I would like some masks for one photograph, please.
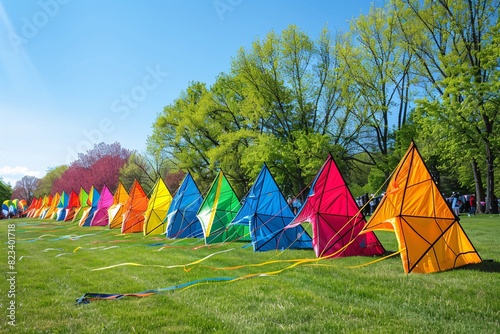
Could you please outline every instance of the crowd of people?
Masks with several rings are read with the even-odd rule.
[[[20,211],[16,212],[18,213],[9,212],[7,213],[2,210],[0,210],[0,220],[4,219],[19,218],[23,217],[25,216],[24,212]]]
[[[466,214],[470,217],[474,215],[475,217],[479,206],[481,212],[485,212],[485,207],[486,203],[482,201],[477,202],[475,194],[465,194],[463,195],[458,192],[452,192],[451,196],[445,198],[448,204],[457,216],[460,216],[460,214]],[[363,208],[363,214],[368,215],[372,215],[380,202],[383,196],[383,194],[379,196],[364,194],[364,195],[356,197],[356,202],[359,208]],[[500,208],[500,204],[495,197],[495,202],[497,202]]]
[[[474,194],[467,195],[463,195],[458,192],[452,192],[451,196],[446,199],[448,203],[454,212],[458,217],[462,213],[467,213],[469,217],[474,215],[475,217],[478,203],[475,196]],[[484,211],[485,202],[481,202],[479,203],[482,207],[482,211]]]
[[[362,195],[355,198],[355,200],[359,208],[363,208],[363,213],[365,216],[368,215],[372,215],[381,201],[384,194],[377,196],[376,197],[374,193],[370,195],[366,193]]]
[[[485,212],[485,207],[486,203],[482,201],[477,202],[475,194],[465,194],[463,195],[458,192],[452,192],[451,196],[445,198],[448,204],[457,216],[460,216],[460,214],[466,214],[470,217],[474,215],[475,217],[479,206],[481,212]],[[372,215],[380,202],[383,196],[383,194],[379,196],[364,194],[364,195],[356,197],[356,202],[359,208],[363,208],[363,215]],[[495,198],[496,202],[499,201]],[[500,206],[500,202],[498,205]]]
[[[450,197],[446,199],[449,205],[455,214],[459,217],[461,212],[468,212],[470,217],[470,213],[471,207],[474,207],[474,213],[476,206],[476,200],[474,195],[463,195],[458,192],[452,192]],[[471,206],[471,200],[474,203]]]

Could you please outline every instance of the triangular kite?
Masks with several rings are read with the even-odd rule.
[[[245,198],[243,205],[231,223],[232,224],[249,225],[254,251],[262,251],[286,249],[308,249],[312,248],[311,238],[300,225],[285,230],[285,227],[291,222],[294,217],[293,213],[266,165],[264,164],[252,187]]]
[[[97,189],[93,186],[90,188],[87,200],[87,204],[90,205],[84,211],[82,216],[79,222],[79,226],[83,226],[86,227],[91,226],[90,224],[91,222],[98,205],[100,197],[100,194]]]
[[[44,218],[45,216],[45,215],[49,209],[52,202],[53,197],[51,194],[43,196],[42,205],[39,210],[36,214],[36,217],[40,218]]]
[[[121,228],[122,223],[123,219],[123,214],[125,210],[125,204],[129,198],[129,196],[126,190],[121,181],[119,181],[118,187],[113,197],[113,203],[108,210],[108,224],[110,229],[117,228]]]
[[[211,186],[199,210],[197,215],[203,227],[206,244],[218,243],[235,240],[242,241],[250,241],[249,229],[248,225],[244,226],[238,225],[229,225],[241,207],[240,201],[221,170],[211,185]]]
[[[125,210],[123,214],[123,219],[121,227],[121,233],[134,233],[143,231],[144,219],[144,214],[148,206],[148,198],[140,184],[136,179],[135,179],[129,194],[129,198],[125,204]]]
[[[330,154],[313,182],[308,197],[290,226],[295,226],[302,223],[310,222],[313,230],[313,247],[317,257],[371,256],[384,254],[385,250],[373,232],[360,235],[359,234],[367,223],[350,191],[333,158]]]
[[[442,271],[470,264],[478,263],[482,261],[480,257],[459,223],[459,219],[451,210],[435,183],[413,141],[408,150],[396,168],[382,200],[366,226],[364,231],[389,230],[395,232],[405,272],[429,273]]]
[[[99,201],[98,201],[96,210],[94,213],[89,226],[108,226],[108,211],[109,207],[113,204],[113,195],[107,187],[108,186],[104,185],[101,191]]]
[[[52,199],[49,209],[45,212],[44,219],[54,219],[57,212],[57,206],[59,203],[61,195],[60,193],[56,193]]]
[[[203,201],[203,198],[199,190],[190,173],[188,172],[179,188],[173,198],[167,216],[167,229],[166,233],[168,238],[199,238],[203,237],[203,230],[199,220],[196,215]]]
[[[59,203],[58,203],[57,207],[56,220],[59,221],[64,221],[66,214],[66,209],[68,204],[69,196],[65,193],[67,192],[63,191],[60,197]]]
[[[88,201],[88,194],[81,186],[79,194],[79,201],[80,205],[79,207],[75,209],[75,213],[72,221],[74,222],[76,221],[80,221],[84,213],[89,206]]]
[[[165,234],[166,228],[165,219],[169,208],[172,201],[172,196],[166,185],[161,177],[159,177],[154,187],[153,188],[146,212],[145,213],[144,230],[143,231],[144,235],[155,234]]]
[[[75,212],[75,211],[80,205],[79,197],[77,193],[75,191],[71,191],[71,194],[69,195],[68,204],[66,208],[66,213],[64,219],[64,221],[70,221],[74,218]]]

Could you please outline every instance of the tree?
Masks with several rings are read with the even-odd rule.
[[[81,187],[88,191],[92,185],[100,191],[105,184],[111,192],[115,191],[118,185],[119,175],[119,171],[126,162],[131,152],[123,147],[118,143],[109,144],[101,143],[95,145],[93,149],[89,150],[84,154],[80,153],[78,159],[71,163],[69,167],[62,173],[58,179],[54,181],[51,189],[53,193],[60,193],[63,191],[69,192],[74,191],[78,193]]]
[[[351,113],[342,102],[342,74],[339,70],[337,52],[328,32],[325,28],[316,43],[295,26],[291,25],[279,35],[271,31],[262,42],[257,39],[250,50],[241,49],[232,64],[232,71],[244,85],[245,93],[252,103],[246,110],[248,120],[253,121],[256,137],[242,163],[253,170],[253,178],[265,161],[284,192],[306,196],[303,191],[314,176],[330,151],[334,154],[345,153],[344,147],[349,147],[356,134],[357,127]]]
[[[140,153],[135,152],[130,155],[128,160],[122,167],[119,172],[121,181],[124,185],[125,189],[130,190],[135,179],[141,184],[141,186],[147,195],[149,194],[153,187],[155,183],[157,178],[153,175],[151,175],[149,168],[149,164],[146,158],[144,158]]]
[[[344,74],[344,85],[349,87],[343,98],[357,116],[360,127],[359,134],[355,140],[356,146],[352,147],[352,154],[358,152],[357,161],[376,167],[373,171],[374,175],[383,175],[379,178],[383,182],[395,166],[391,161],[390,157],[394,148],[394,133],[406,123],[410,101],[410,87],[412,83],[411,69],[414,57],[411,49],[400,42],[400,37],[397,32],[397,16],[394,12],[398,9],[372,7],[367,15],[361,15],[352,21],[350,31],[344,35],[344,42],[339,44],[338,50]],[[371,191],[377,189],[382,184],[377,184]]]
[[[173,194],[177,191],[186,175],[185,173],[179,170],[174,172],[170,172],[165,175],[165,183],[170,192]]]
[[[127,160],[131,153],[128,149],[124,148],[117,142],[111,144],[107,144],[103,142],[94,145],[94,147],[90,150],[88,150],[84,153],[78,153],[78,159],[73,163],[84,168],[89,168],[93,166],[97,161],[104,157],[109,156],[115,156]]]
[[[33,176],[24,176],[21,180],[17,181],[12,194],[12,198],[25,199],[30,204],[35,197],[34,194],[38,186],[40,179]]]
[[[241,49],[232,62],[230,74],[220,74],[213,86],[208,89],[203,83],[194,83],[171,105],[167,106],[155,122],[153,135],[149,139],[152,146],[169,154],[172,160],[180,169],[190,171],[203,188],[208,187],[218,169],[222,169],[233,184],[239,196],[244,194],[265,161],[275,177],[285,191],[294,194],[300,193],[314,176],[329,152],[346,153],[342,146],[347,146],[352,137],[356,135],[356,127],[350,125],[350,113],[339,102],[341,91],[339,83],[341,76],[336,70],[337,63],[336,56],[328,31],[324,30],[316,43],[293,24],[283,31],[281,35],[270,32],[263,41],[257,39],[249,50]]]
[[[55,167],[49,169],[45,176],[40,179],[37,189],[34,193],[34,197],[38,198],[47,195],[52,194],[52,188],[55,181],[68,169],[68,165],[63,165]]]
[[[10,199],[12,194],[12,188],[10,185],[10,184],[5,183],[1,177],[0,178],[0,204],[4,202],[3,201]]]
[[[469,187],[473,174],[478,199],[484,199],[482,172],[485,176],[487,206],[495,210],[493,203],[495,185],[500,183],[494,178],[500,144],[498,124],[499,86],[499,0],[392,0],[385,8],[376,8],[354,20],[349,33],[332,38],[325,28],[317,40],[312,40],[293,24],[278,34],[272,31],[262,39],[257,38],[248,49],[242,48],[233,59],[229,73],[221,73],[211,87],[196,81],[158,116],[147,144],[155,152],[159,152],[178,169],[191,172],[202,189],[206,189],[221,168],[242,197],[265,161],[283,191],[288,194],[305,194],[307,186],[330,151],[346,175],[359,183],[355,191],[375,191],[387,177],[412,140],[416,138],[434,176],[452,185],[457,177],[461,182],[461,187]]]
[[[53,181],[51,188],[54,192],[58,192],[65,191],[69,193],[72,191],[79,193],[81,187],[87,191],[88,191],[92,185],[92,181],[89,177],[89,173],[87,169],[76,164],[72,163],[57,179]]]
[[[165,107],[163,111],[157,118],[153,126],[153,133],[148,139],[148,151],[164,155],[177,169],[191,171],[197,181],[209,185],[215,174],[210,166],[210,160],[207,153],[210,148],[218,145],[216,137],[220,131],[212,130],[217,124],[215,120],[216,115],[209,112],[205,106],[210,103],[209,91],[204,83],[194,82],[170,105]],[[129,168],[141,169],[147,169],[146,162],[140,162],[135,167],[129,162]],[[140,176],[131,170],[129,173],[135,177]]]
[[[450,162],[450,171],[458,173],[459,166],[470,165],[475,179],[477,198],[487,200],[486,211],[498,212],[498,207],[494,201],[495,169],[496,153],[500,150],[499,108],[500,102],[499,87],[499,16],[500,0],[460,0],[451,2],[443,0],[394,0],[393,5],[404,9],[404,13],[400,18],[400,29],[407,44],[414,50],[419,62],[418,74],[425,85],[424,88],[427,93],[427,98],[419,102],[419,117],[417,121],[423,130],[423,136],[430,135],[430,129],[435,126],[444,131],[440,134],[446,144],[437,146],[435,138],[432,145],[440,150],[441,155]],[[483,160],[486,177],[486,196],[484,196],[482,180],[480,170]]]

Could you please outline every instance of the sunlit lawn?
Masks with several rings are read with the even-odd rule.
[[[4,275],[0,297],[1,309],[0,333],[157,333],[170,332],[205,333],[209,332],[232,333],[494,333],[500,332],[500,248],[497,243],[500,232],[500,216],[481,215],[475,218],[463,217],[461,223],[483,260],[481,264],[435,274],[404,274],[399,256],[361,267],[351,267],[372,262],[375,258],[355,257],[306,263],[281,271],[295,262],[283,261],[289,259],[315,259],[313,250],[253,253],[252,248],[238,242],[205,247],[203,241],[194,239],[174,240],[137,234],[127,235],[100,227],[87,228],[77,227],[75,223],[22,219],[0,221],[0,230],[3,253],[2,264]],[[116,300],[100,300],[81,305],[75,303],[86,292],[123,294],[170,287],[208,278],[213,279],[243,278],[235,281],[221,280],[191,285],[187,288],[161,292],[145,298],[126,297]],[[9,297],[8,241],[8,226],[15,222],[15,298]],[[387,250],[397,251],[395,236],[390,233],[378,233]],[[15,327],[8,324],[9,303],[15,299]],[[124,263],[134,263],[101,270],[92,270]]]

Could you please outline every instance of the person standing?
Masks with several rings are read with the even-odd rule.
[[[373,214],[375,211],[377,204],[377,199],[374,194],[371,194],[370,199],[370,204],[369,202],[370,208],[370,215],[374,215]]]
[[[469,200],[470,210],[468,214],[469,218],[472,214],[472,216],[475,216],[476,212],[476,204],[475,194],[474,196],[473,194],[469,196]]]
[[[460,195],[459,193],[455,193],[452,198],[452,208],[456,216],[459,216],[460,214],[460,209],[463,203],[462,202],[460,199]]]
[[[295,198],[292,203],[292,209],[294,214],[296,215],[300,209],[302,205],[301,201],[297,198]]]

